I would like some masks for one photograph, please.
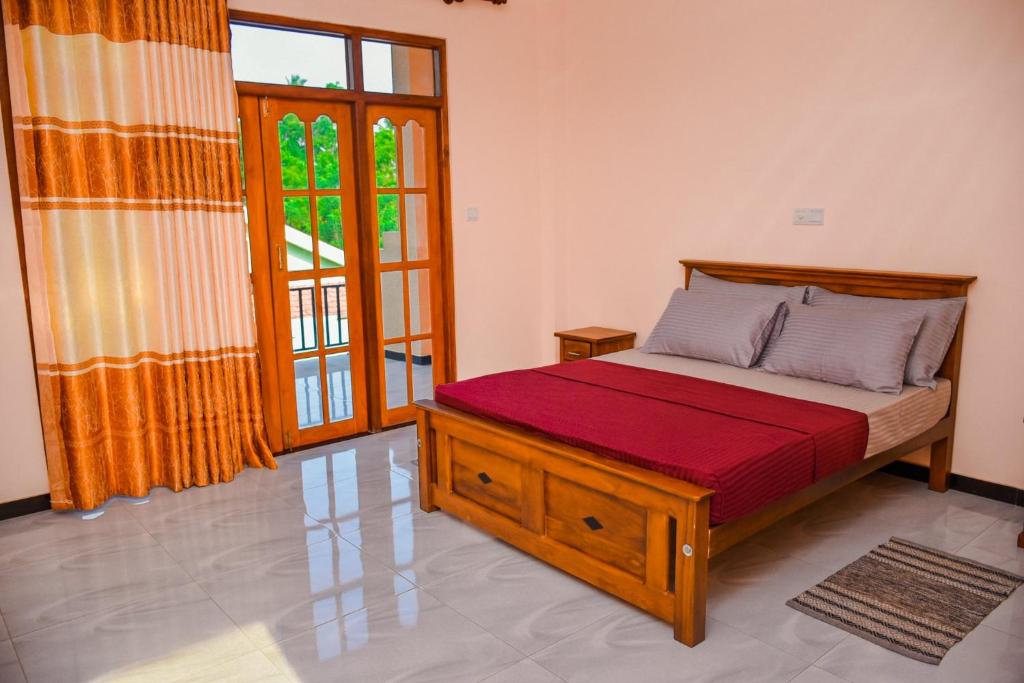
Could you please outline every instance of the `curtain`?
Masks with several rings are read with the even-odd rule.
[[[92,509],[114,495],[143,496],[155,485],[177,490],[230,480],[245,466],[276,466],[267,445],[263,421],[240,177],[236,101],[230,64],[228,15],[225,0],[2,0],[28,284],[43,431],[53,508]]]

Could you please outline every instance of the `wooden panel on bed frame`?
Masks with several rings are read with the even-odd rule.
[[[930,489],[945,492],[949,482],[963,331],[963,317],[939,373],[952,383],[948,414],[928,431],[742,518],[710,528],[708,507],[714,491],[425,400],[417,402],[420,507],[428,513],[440,508],[553,565],[673,624],[675,638],[691,647],[704,639],[708,559],[786,516],[915,450],[931,446]],[[910,299],[964,296],[975,277],[683,260],[687,285],[693,269],[729,281],[784,285],[816,285],[842,293]]]

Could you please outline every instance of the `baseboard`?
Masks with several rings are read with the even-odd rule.
[[[0,503],[0,520],[2,520],[51,509],[49,493],[3,503]]]
[[[959,491],[998,501],[1020,506],[1024,506],[1024,490],[1006,485],[988,482],[957,474],[952,474],[950,478],[950,488]],[[884,467],[879,471],[914,480],[927,483],[929,479],[929,471],[928,467],[914,463],[896,461]]]

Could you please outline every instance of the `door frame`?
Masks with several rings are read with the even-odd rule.
[[[367,106],[374,104],[408,106],[433,109],[438,112],[437,150],[440,253],[439,257],[441,341],[443,351],[441,381],[450,382],[457,378],[456,353],[450,162],[449,149],[446,46],[445,39],[230,9],[229,19],[234,22],[343,36],[348,39],[348,82],[351,88],[345,90],[236,81],[242,129],[256,130],[260,124],[259,98],[265,96],[284,99],[323,100],[351,104],[359,219],[358,238],[358,269],[363,274],[375,274],[376,235],[365,226],[375,210],[371,203],[373,193],[363,169],[368,168],[374,155],[363,132],[368,121]],[[437,50],[439,94],[432,96],[364,92],[361,56],[362,39],[378,39],[394,43]],[[271,449],[276,453],[292,449],[286,441],[281,401],[281,379],[277,366],[277,343],[274,334],[273,306],[257,306],[256,314],[265,417]],[[374,288],[364,285],[361,289],[362,310],[370,314],[363,319],[363,343],[367,381],[368,430],[375,433],[383,428],[380,392],[385,389],[376,380],[382,370],[381,361],[375,352],[380,346]],[[272,302],[271,267],[273,257],[265,228],[260,236],[250,229],[250,245],[254,299]],[[250,213],[256,209],[266,212],[262,161],[245,158],[246,183],[245,194]]]

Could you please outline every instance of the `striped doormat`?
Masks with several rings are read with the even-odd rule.
[[[787,602],[788,606],[898,653],[927,663],[938,664],[949,649],[958,643],[1019,586],[1024,582],[1024,577],[900,539],[892,538],[810,589]]]

